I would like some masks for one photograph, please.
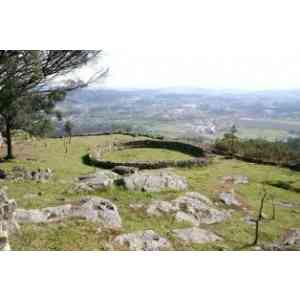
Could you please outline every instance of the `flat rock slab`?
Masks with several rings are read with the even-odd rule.
[[[115,180],[119,178],[119,175],[111,171],[107,170],[98,170],[94,173],[82,176],[80,176],[71,191],[72,192],[92,192],[96,190],[99,190],[107,188],[113,185]]]
[[[179,197],[174,200],[170,201],[155,201],[150,204],[146,209],[147,215],[162,216],[166,214],[173,215],[177,221],[182,221],[187,222],[195,226],[199,226],[201,224],[211,224],[221,222],[228,218],[230,215],[230,213],[226,211],[220,210],[214,207],[213,203],[205,196],[199,193],[193,192],[188,192],[183,196]]]
[[[63,220],[67,218],[76,217],[82,218],[87,220],[101,225],[101,227],[109,229],[117,230],[121,229],[122,225],[122,221],[117,208],[110,200],[98,197],[85,197],[80,200],[80,205],[74,205],[68,204],[60,206],[41,209],[30,209],[32,210],[18,209],[16,211],[16,220],[20,223],[46,223]]]
[[[218,194],[218,199],[226,205],[229,206],[238,206],[238,207],[242,206],[242,204],[235,196],[233,192],[222,192]]]
[[[142,171],[123,178],[120,183],[125,186],[129,190],[137,191],[154,192],[159,192],[165,190],[173,190],[177,191],[186,190],[188,186],[187,182],[185,178],[168,172],[162,171],[158,172],[152,171]]]
[[[171,250],[171,245],[169,241],[152,230],[148,230],[144,231],[139,231],[131,233],[119,235],[113,240],[113,244],[117,247],[124,248],[127,250],[138,251],[150,251],[167,250]]]
[[[218,236],[214,233],[210,231],[203,229],[195,227],[191,227],[193,228],[179,229],[173,230],[172,232],[175,236],[177,238],[182,241],[186,243],[190,243],[201,244],[214,242],[223,240],[222,239],[222,238]]]

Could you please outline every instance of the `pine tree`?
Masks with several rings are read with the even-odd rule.
[[[33,51],[29,50],[21,51],[16,51],[0,50],[0,121],[4,126],[4,130],[7,146],[7,158],[13,158],[12,139],[11,131],[14,129],[22,129],[27,130],[32,127],[34,122],[47,119],[49,115],[53,113],[56,103],[63,100],[67,92],[79,88],[85,87],[92,82],[106,74],[106,70],[102,69],[86,81],[72,79],[74,72],[86,65],[97,57],[98,57],[101,51],[85,50],[53,50]]]

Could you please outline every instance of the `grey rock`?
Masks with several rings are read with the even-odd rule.
[[[163,190],[168,190],[168,189],[177,191],[186,190],[188,185],[186,179],[183,177],[178,176],[169,172],[159,171],[161,172],[146,171],[142,171],[129,176],[123,178],[121,183],[129,190],[151,192],[159,192]]]
[[[48,168],[44,170],[40,169],[40,168],[36,170],[30,171],[29,171],[24,167],[19,166],[15,166],[12,170],[12,172],[9,177],[11,179],[18,180],[16,181],[23,180],[31,180],[35,181],[42,182],[49,180],[52,175],[53,175],[53,171],[52,170]]]
[[[184,194],[185,195],[174,200],[172,202],[175,207],[177,207],[178,211],[185,213],[185,215],[176,213],[176,219],[181,222],[184,219],[189,220],[193,225],[197,226],[201,224],[211,224],[221,222],[229,217],[229,212],[223,211],[215,208],[211,201],[206,197],[199,193],[192,192]],[[189,215],[189,219],[186,218],[186,215]]]
[[[218,199],[224,203],[225,205],[232,206],[241,206],[241,204],[239,200],[235,197],[233,192],[222,192],[218,194]]]
[[[115,173],[108,170],[98,170],[94,173],[78,177],[78,181],[74,186],[72,190],[74,192],[78,192],[82,191],[87,192],[104,189],[113,185],[114,181],[119,178],[118,174]]]
[[[129,207],[134,210],[139,210],[144,208],[146,206],[142,203],[132,203],[134,204],[130,204]]]
[[[0,251],[9,251],[11,250],[9,242],[8,235],[7,231],[0,230]]]
[[[286,201],[277,201],[275,205],[282,208],[300,208],[300,204],[291,203]]]
[[[138,170],[138,168],[125,166],[117,166],[113,168],[112,171],[120,175],[128,175],[136,173]]]
[[[69,204],[61,206],[44,208],[45,209],[28,209],[30,210],[23,209],[17,209],[16,212],[16,217],[17,221],[21,224],[28,223],[44,223],[62,220],[62,219],[73,216],[72,205]]]
[[[300,228],[296,228],[294,229],[290,229],[286,232],[282,238],[282,244],[285,245],[295,245],[300,246]]]
[[[15,231],[18,230],[18,225],[15,218],[16,203],[14,199],[9,199],[5,191],[4,190],[0,190],[0,250],[10,250],[9,240],[8,238],[10,233]]]
[[[171,245],[169,241],[163,237],[159,235],[152,230],[147,230],[145,231],[138,231],[133,233],[123,234],[118,236],[113,240],[113,244],[117,247],[125,248],[129,250],[146,251],[171,250]]]
[[[147,214],[152,216],[173,215],[177,221],[182,221],[190,223],[195,226],[199,226],[201,224],[210,224],[224,221],[226,219],[230,216],[230,213],[226,211],[220,210],[214,207],[213,203],[205,196],[199,193],[193,192],[189,192],[182,196],[177,198],[171,201],[160,201],[158,200],[154,201],[147,206],[146,211]]]
[[[17,209],[16,214],[16,220],[20,223],[47,223],[57,221],[61,221],[67,218],[74,217],[79,217],[98,224],[103,228],[110,229],[119,230],[122,226],[122,222],[117,208],[110,200],[98,197],[88,197],[80,199],[80,205],[74,205],[68,204],[60,206],[54,207],[50,207],[42,209],[33,209],[29,210],[21,209]]]
[[[244,222],[249,225],[255,225],[256,223],[256,221],[254,217],[250,215],[246,215],[243,219]]]
[[[227,176],[223,177],[223,183],[225,183],[229,182],[235,184],[247,184],[249,181],[248,177],[243,175],[234,175],[232,176]]]
[[[153,202],[147,207],[146,212],[149,215],[156,216],[160,216],[164,214],[173,213],[171,212],[176,212],[177,209],[173,206],[173,204],[167,201],[162,201],[158,200]]]
[[[94,222],[101,224],[101,227],[109,229],[119,230],[122,226],[122,221],[117,208],[110,200],[104,198],[96,197],[88,197],[80,200],[83,204],[79,210],[80,211],[79,216],[83,217],[88,220]]]
[[[195,243],[199,244],[208,243],[219,241],[223,240],[222,239],[214,233],[210,231],[204,229],[193,227],[192,228],[180,229],[173,230],[172,233],[179,239],[186,243]]]

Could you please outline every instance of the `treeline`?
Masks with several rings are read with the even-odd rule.
[[[241,139],[234,135],[228,134],[222,138],[215,141],[213,148],[214,152],[225,155],[237,157],[249,161],[265,163],[269,163],[279,165],[287,165],[291,163],[291,162],[300,161],[300,138],[290,138],[286,141],[270,141],[263,139],[259,138],[253,139]]]

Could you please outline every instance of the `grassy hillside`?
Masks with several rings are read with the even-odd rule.
[[[44,141],[34,141],[20,142],[15,145],[17,157],[14,161],[4,162],[0,164],[1,169],[8,171],[15,166],[24,166],[30,170],[41,168],[50,168],[54,170],[55,176],[46,183],[37,183],[32,181],[12,182],[4,180],[0,182],[1,187],[7,186],[9,196],[17,201],[18,207],[27,208],[39,208],[59,205],[75,201],[82,195],[69,192],[74,179],[80,175],[95,171],[93,167],[83,164],[82,158],[89,150],[98,144],[114,140],[133,140],[130,136],[114,135],[110,136],[97,136],[73,138],[70,153],[65,154],[62,139],[51,139]],[[143,212],[133,211],[128,205],[139,202],[148,202],[154,199],[172,199],[184,193],[172,192],[154,193],[132,192],[127,191],[120,187],[114,187],[104,191],[96,192],[92,194],[111,199],[117,206],[123,221],[123,232],[131,232],[136,230],[153,229],[171,240],[175,249],[182,250],[198,249],[203,250],[234,249],[241,249],[253,239],[254,227],[244,222],[244,215],[243,211],[236,210],[228,221],[219,224],[203,226],[211,229],[224,238],[223,242],[198,246],[187,246],[175,241],[169,233],[171,229],[186,227],[187,224],[177,222],[171,217],[159,218],[146,216]],[[295,186],[300,180],[300,174],[286,169],[276,167],[251,164],[234,160],[228,160],[218,157],[207,167],[173,170],[178,174],[186,177],[189,184],[189,191],[197,191],[217,201],[215,193],[232,188],[222,183],[222,177],[228,175],[245,175],[249,177],[249,184],[235,186],[236,193],[250,211],[255,215],[259,205],[260,194],[262,190],[262,183],[267,180],[289,182]],[[25,225],[21,227],[21,233],[11,236],[11,245],[13,250],[92,250],[107,249],[107,245],[114,235],[105,231],[98,232],[96,225],[86,221],[74,219],[58,223],[43,225]],[[287,229],[293,227],[300,227],[300,208],[276,208],[276,219],[271,221],[272,211],[271,201],[267,200],[264,212],[266,219],[262,226],[261,242],[267,243],[276,239]],[[268,191],[276,201],[285,202],[292,204],[300,204],[299,192],[274,186],[267,186]],[[166,155],[156,148],[156,157]],[[28,197],[28,193],[37,194],[36,197]],[[139,153],[138,159],[142,158],[145,153]],[[119,155],[123,155],[120,151]]]

